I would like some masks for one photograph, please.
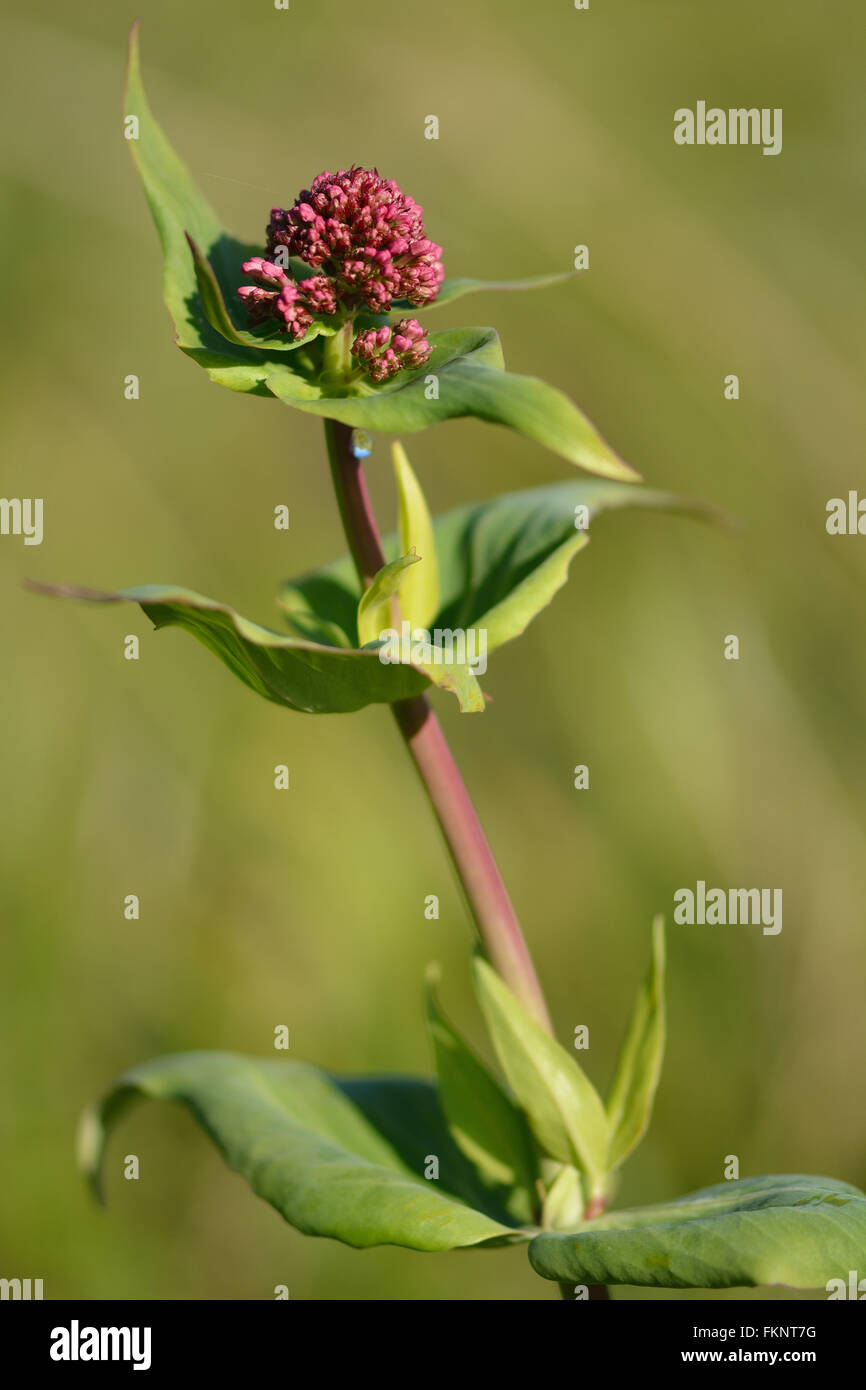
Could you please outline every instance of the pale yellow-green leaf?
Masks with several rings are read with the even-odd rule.
[[[401,608],[403,616],[413,628],[430,629],[439,610],[440,594],[438,567],[432,519],[419,482],[410,464],[402,444],[395,442],[392,447],[392,456],[399,497],[399,529],[402,552],[407,553],[414,550],[422,562],[405,576],[401,589]]]
[[[609,1169],[615,1168],[634,1150],[648,1126],[662,1065],[665,1035],[664,982],[665,950],[663,918],[657,917],[653,924],[652,960],[647,976],[638,994],[619,1057],[607,1107],[610,1129]]]
[[[384,631],[393,628],[393,617],[391,601],[399,592],[407,569],[419,562],[419,555],[410,552],[382,567],[374,577],[372,582],[362,595],[358,605],[357,620],[359,642],[362,647],[379,639]]]
[[[609,1135],[607,1115],[597,1092],[574,1058],[527,1013],[491,966],[479,956],[474,965],[477,994],[500,1065],[515,1097],[525,1112],[538,1143],[546,1154],[587,1174],[589,1196],[603,1190]]]

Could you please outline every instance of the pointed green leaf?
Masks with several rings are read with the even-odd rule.
[[[566,582],[571,561],[578,552],[589,543],[589,536],[577,532],[557,547],[521,581],[517,583],[508,596],[486,612],[474,626],[484,629],[487,635],[487,650],[491,652],[523,633],[533,619]]]
[[[802,1289],[825,1288],[830,1280],[848,1281],[850,1270],[862,1270],[866,1238],[866,1195],[848,1184],[821,1177],[786,1175],[745,1179],[709,1187],[674,1202],[635,1210],[609,1213],[571,1234],[540,1234],[530,1243],[529,1254],[533,1267],[543,1277],[561,1282],[620,1284],[674,1288],[724,1288],[780,1284]]]
[[[368,387],[364,395],[318,398],[300,393],[291,375],[276,372],[265,382],[274,395],[300,409],[374,431],[412,433],[449,419],[472,416],[508,427],[545,446],[592,474],[634,483],[640,476],[611,449],[588,419],[567,396],[540,379],[504,372],[498,336],[493,329],[465,328],[427,335],[433,351],[429,362],[414,371],[405,371],[378,388]],[[436,397],[427,388],[435,377]]]
[[[525,1112],[538,1142],[546,1154],[587,1174],[591,1194],[602,1191],[609,1134],[606,1113],[596,1090],[572,1056],[530,1017],[490,965],[478,956],[473,964],[478,997],[499,1062],[514,1095]]]
[[[331,1237],[360,1248],[389,1243],[427,1252],[525,1238],[508,1221],[499,1220],[492,1195],[478,1185],[471,1168],[453,1144],[443,1122],[433,1086],[407,1077],[344,1081],[303,1063],[258,1060],[225,1053],[193,1053],[165,1057],[133,1068],[118,1079],[103,1098],[84,1115],[79,1134],[80,1165],[98,1191],[107,1136],[129,1103],[139,1097],[184,1103],[215,1144],[230,1168],[245,1178],[255,1194],[269,1203],[291,1224],[306,1234]],[[429,1155],[439,1159],[438,1181],[424,1178]]]
[[[654,1098],[661,1072],[665,1040],[664,976],[665,960],[664,921],[658,916],[653,923],[651,964],[645,981],[638,995],[619,1057],[607,1106],[611,1137],[608,1164],[611,1170],[619,1166],[638,1144],[649,1124]]]
[[[359,649],[321,645],[315,641],[285,636],[246,619],[231,608],[186,589],[167,586],[144,586],[109,593],[71,587],[30,584],[38,592],[105,603],[129,601],[138,603],[157,628],[176,625],[193,634],[253,691],[275,703],[306,713],[341,713],[354,711],[373,703],[392,703],[427,691],[431,682],[455,694],[464,713],[484,709],[484,700],[473,674],[467,667],[382,661],[378,648]]]
[[[537,1199],[535,1184],[537,1173],[534,1157],[532,1136],[523,1115],[476,1055],[459,1035],[438,1006],[432,980],[428,975],[427,996],[427,1021],[434,1052],[441,1105],[454,1141],[478,1171],[482,1181],[507,1192],[506,1207],[517,1222],[531,1222]]]
[[[392,447],[392,456],[399,497],[399,528],[401,549],[405,553],[413,549],[424,562],[406,575],[401,590],[401,612],[412,628],[429,629],[439,609],[439,582],[433,524],[422,490],[401,443],[395,442]]]
[[[420,556],[414,553],[407,553],[381,568],[359,600],[357,618],[358,638],[362,647],[379,640],[383,630],[392,626],[391,599],[398,594],[407,568],[420,563]]]
[[[125,103],[125,113],[138,119],[138,138],[128,141],[159,234],[163,252],[163,286],[166,303],[175,325],[178,345],[183,348],[226,347],[206,324],[197,295],[194,269],[185,237],[187,231],[201,247],[218,250],[223,257],[228,250],[223,229],[216,214],[195,184],[188,170],[177,157],[151,112],[141,80],[137,21],[130,34]]]
[[[468,294],[481,291],[522,291],[545,288],[577,277],[578,271],[566,271],[531,277],[519,280],[501,281],[492,281],[471,277],[446,277],[441,286],[436,299],[430,304],[413,308],[406,300],[395,304],[395,310],[401,313],[411,310],[416,314],[422,310],[430,310]]]
[[[234,389],[264,391],[263,378],[277,367],[268,354],[227,342],[207,321],[197,284],[194,264],[186,238],[188,234],[210,259],[216,281],[234,288],[241,283],[240,265],[254,250],[226,234],[213,208],[201,193],[184,164],[178,158],[152,114],[141,82],[137,22],[130,34],[124,113],[138,118],[138,138],[128,141],[160,238],[163,255],[163,295],[175,327],[177,345],[206,366],[217,379],[225,379]]]
[[[634,506],[708,518],[716,514],[706,506],[669,494],[631,485],[583,479],[498,496],[488,501],[462,506],[434,519],[433,528],[440,592],[440,607],[431,626],[451,630],[485,629],[488,653],[520,634],[565,583],[571,558],[584,546],[597,517],[605,511]],[[342,631],[351,646],[357,642],[355,623],[358,589],[353,563],[346,556],[283,585],[280,601],[290,609],[305,601]],[[400,536],[390,535],[383,544],[389,560],[401,553]]]
[[[128,142],[160,239],[163,258],[163,296],[173,322],[177,345],[207,371],[212,380],[232,390],[271,397],[265,382],[269,377],[290,382],[299,399],[322,394],[308,379],[316,364],[305,359],[306,348],[282,335],[270,335],[266,327],[246,335],[233,324],[226,308],[226,300],[234,301],[238,287],[243,281],[242,263],[262,250],[230,235],[167,140],[150,109],[141,79],[137,21],[130,34],[124,113],[138,118],[138,138]],[[303,343],[329,330],[319,320]],[[190,249],[193,244],[198,255],[198,265]]]

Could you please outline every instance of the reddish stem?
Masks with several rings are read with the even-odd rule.
[[[468,901],[485,953],[498,973],[529,1012],[550,1034],[552,1029],[541,987],[510,898],[466,787],[440,725],[425,695],[393,704],[393,714],[426,789]]]
[[[521,1003],[549,1033],[552,1029],[544,998],[519,922],[472,802],[437,719],[425,695],[394,703],[392,711],[429,797],[467,899],[486,956]],[[331,470],[344,529],[362,587],[368,587],[377,571],[386,563],[361,464],[351,451],[351,428],[329,419],[325,424]]]

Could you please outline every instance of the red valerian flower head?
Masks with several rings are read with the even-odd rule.
[[[329,278],[340,301],[350,312],[363,304],[373,312],[389,312],[393,300],[406,300],[415,307],[434,301],[444,276],[441,248],[425,236],[422,208],[403,192],[395,181],[382,179],[376,171],[353,167],[347,171],[321,173],[288,210],[273,208],[267,234],[267,256],[275,257],[280,246]]]
[[[377,383],[388,380],[404,369],[421,366],[429,360],[431,349],[424,330],[418,321],[413,319],[403,319],[392,328],[384,326],[378,329],[363,330],[356,335],[351,350],[372,380]]]

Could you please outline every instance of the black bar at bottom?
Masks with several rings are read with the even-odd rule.
[[[469,1324],[461,1323],[466,1305],[449,1302],[384,1304],[365,1302],[137,1302],[8,1301],[0,1309],[0,1333],[5,1362],[61,1378],[75,1375],[98,1376],[100,1371],[157,1376],[165,1372],[268,1373],[298,1374],[309,1356],[330,1374],[338,1361],[362,1371],[393,1361],[410,1377],[456,1366],[453,1332],[464,1334],[459,1345],[476,1343],[487,1382],[499,1363],[512,1372],[515,1349],[526,1346],[542,1376],[550,1353],[566,1354],[575,1374],[587,1366],[586,1356],[603,1357],[608,1368],[621,1374],[629,1369],[720,1366],[811,1367],[824,1375],[859,1359],[863,1332],[862,1315],[837,1307],[835,1301],[678,1300],[620,1301],[613,1301],[533,1302],[498,1327],[495,1312],[481,1314],[475,1302]],[[412,1370],[401,1349],[407,1339],[425,1351],[421,1366]]]

